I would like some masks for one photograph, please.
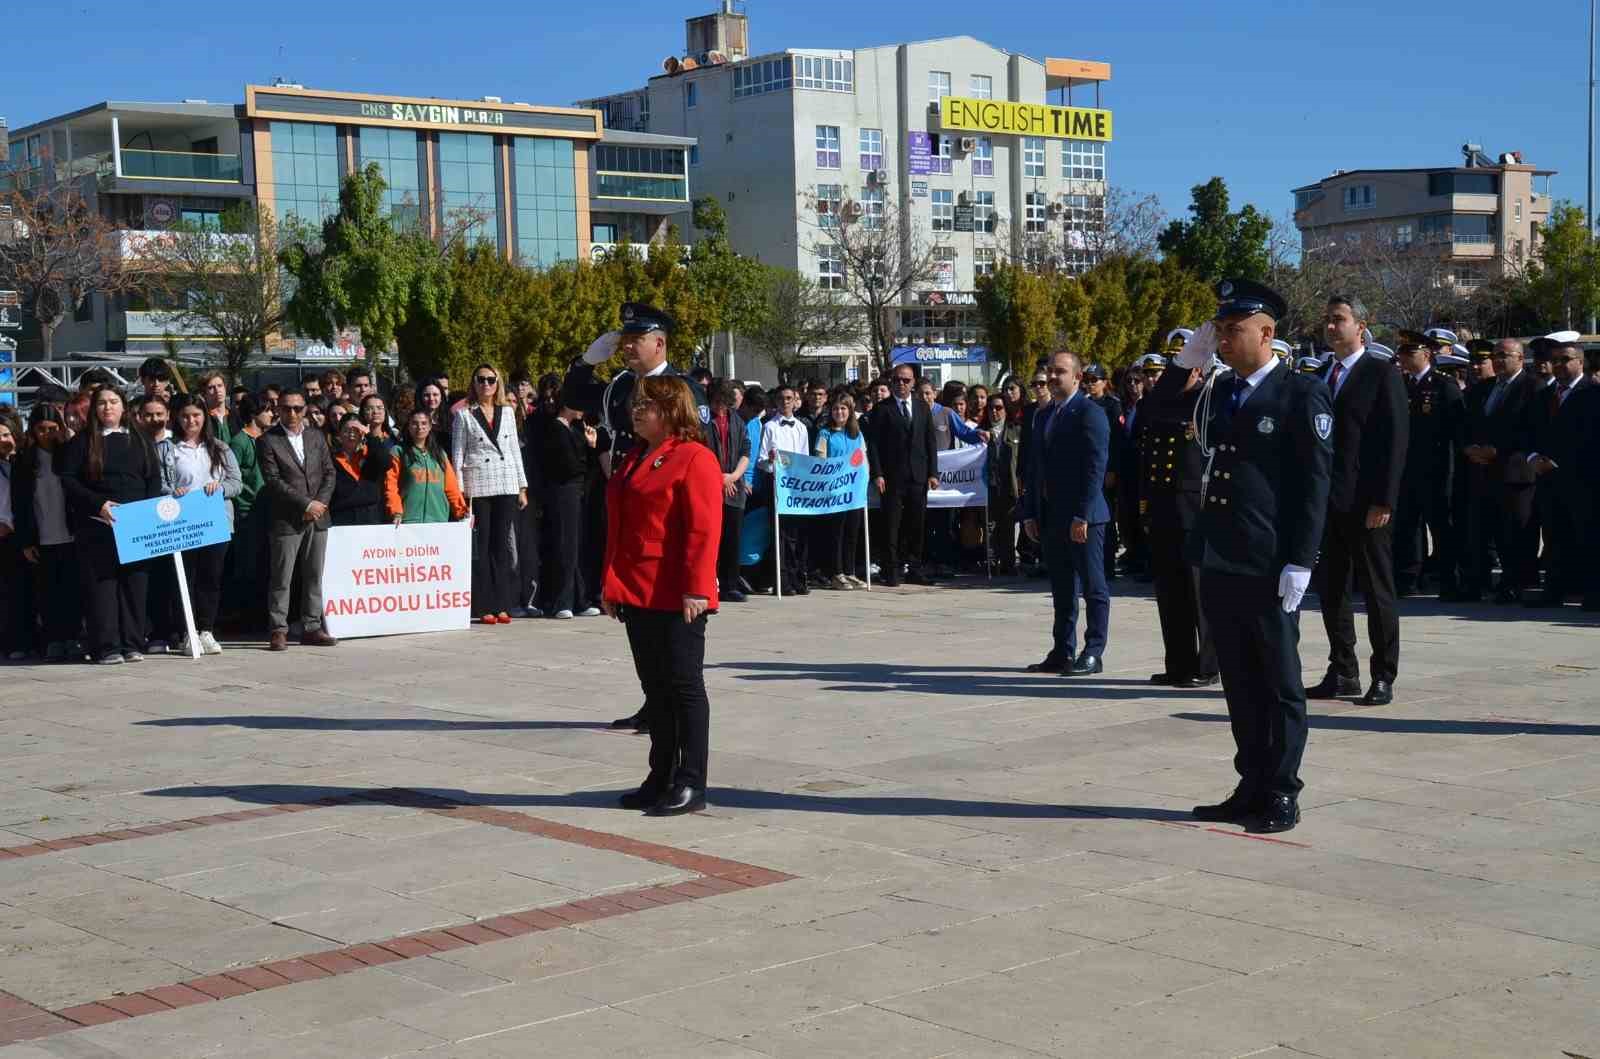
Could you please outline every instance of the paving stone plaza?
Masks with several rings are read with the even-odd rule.
[[[639,700],[623,632],[604,618],[359,641],[276,656],[246,644],[204,661],[155,657],[138,666],[8,668],[0,701],[0,1057],[7,1059],[631,1056],[1317,1056],[1600,1056],[1600,662],[1595,615],[1404,603],[1401,675],[1391,707],[1314,702],[1299,828],[1271,839],[1192,821],[1188,809],[1232,789],[1232,744],[1220,689],[1153,688],[1160,639],[1150,598],[1117,595],[1105,674],[1079,682],[1021,672],[1045,649],[1050,604],[1039,582],[1002,582],[753,601],[712,619],[707,658],[712,707],[711,810],[656,820],[614,806],[645,774],[645,739],[605,729]],[[1301,623],[1307,681],[1320,678],[1327,646],[1313,600]]]

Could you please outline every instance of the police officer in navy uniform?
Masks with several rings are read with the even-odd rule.
[[[1298,823],[1299,768],[1307,733],[1297,611],[1310,580],[1327,516],[1332,456],[1333,417],[1328,386],[1277,361],[1270,343],[1287,306],[1281,296],[1258,282],[1235,280],[1219,284],[1217,320],[1197,331],[1177,360],[1181,366],[1203,367],[1218,353],[1231,372],[1218,371],[1198,404],[1199,442],[1209,456],[1198,522],[1190,538],[1190,558],[1201,568],[1200,603],[1212,631],[1237,752],[1233,763],[1240,779],[1235,791],[1221,803],[1194,807],[1198,820],[1239,822],[1263,833],[1287,831]]]
[[[1429,539],[1433,542],[1432,564],[1438,573],[1442,595],[1455,592],[1455,531],[1452,523],[1455,455],[1463,431],[1465,406],[1459,385],[1433,364],[1435,356],[1453,348],[1454,334],[1437,329],[1425,334],[1401,329],[1395,351],[1408,397],[1410,428],[1398,503],[1395,514],[1394,555],[1396,597],[1403,597],[1418,591]]]
[[[560,404],[596,416],[612,440],[610,466],[618,466],[635,444],[630,406],[635,381],[638,377],[664,374],[682,377],[689,386],[703,426],[710,423],[710,412],[706,396],[700,385],[667,362],[668,338],[677,329],[673,316],[649,304],[629,302],[620,307],[621,328],[601,335],[569,368],[561,385]],[[595,369],[620,352],[627,367],[606,382],[595,379]],[[612,728],[648,731],[643,706],[634,715],[613,721]]]
[[[1198,442],[1192,416],[1204,381],[1203,368],[1184,368],[1175,364],[1168,366],[1139,402],[1139,512],[1149,553],[1164,648],[1164,670],[1150,677],[1153,684],[1194,688],[1217,683],[1217,661],[1209,629],[1199,606],[1199,568],[1188,560],[1185,541],[1199,518],[1205,459]]]

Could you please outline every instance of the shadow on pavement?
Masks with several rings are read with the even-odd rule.
[[[1600,736],[1600,725],[1512,721],[1481,721],[1436,719],[1367,717],[1346,714],[1333,716],[1309,716],[1309,728],[1317,729],[1404,734],[1472,734],[1501,736],[1519,734],[1542,735],[1577,735]],[[1175,719],[1212,722],[1228,722],[1227,714],[1181,712],[1171,715]]]
[[[306,716],[266,715],[241,715],[235,716],[182,717],[146,720],[133,723],[144,726],[179,727],[231,726],[267,730],[424,731],[533,730],[572,729],[607,730],[611,725],[602,721],[489,721],[483,720],[449,721],[421,718],[337,718]]]
[[[820,690],[840,692],[880,692],[884,690],[993,697],[1022,696],[1099,701],[1159,698],[1219,698],[1221,686],[1189,690],[1149,684],[1148,680],[1135,678],[1069,677],[1047,674],[1028,674],[1018,667],[966,666],[933,666],[861,662],[838,663],[726,662],[707,665],[706,669],[737,673],[736,679],[758,682],[786,681],[796,679],[823,681],[836,680],[842,683],[826,684]]]

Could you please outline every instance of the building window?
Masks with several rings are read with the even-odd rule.
[[[836,247],[824,246],[817,248],[818,272],[818,287],[825,290],[842,290],[845,285],[844,263],[841,250]]]
[[[1061,261],[1063,270],[1072,275],[1080,275],[1090,270],[1099,263],[1099,255],[1094,251],[1085,248],[1068,245]]]
[[[1411,224],[1401,224],[1396,226],[1395,233],[1395,245],[1402,248],[1409,247],[1413,240],[1413,233]]]
[[[576,259],[578,226],[573,144],[569,140],[519,136],[512,139],[512,156],[516,194],[516,252],[521,261],[530,267],[547,267],[559,261]],[[606,148],[596,144],[593,155],[597,160]],[[602,242],[615,243],[616,231],[613,226],[610,239]],[[681,170],[681,153],[674,150],[665,153],[677,154]],[[627,160],[611,158],[611,162]]]
[[[1373,209],[1376,205],[1374,185],[1368,184],[1346,186],[1343,191],[1343,207],[1346,212]]]
[[[1065,219],[1072,228],[1079,230],[1100,229],[1104,227],[1105,215],[1105,201],[1102,196],[1080,195],[1068,195],[1064,197]]]
[[[969,91],[971,98],[988,100],[993,98],[993,83],[991,75],[970,75]]]
[[[688,161],[690,166],[700,166],[700,158],[699,145],[691,145],[688,149]]]
[[[1062,150],[1062,176],[1069,179],[1105,181],[1105,143],[1096,141],[1064,140]]]
[[[954,138],[947,134],[937,136],[938,151],[932,162],[932,172],[948,175],[952,173],[952,163]]]
[[[882,230],[884,224],[885,210],[885,195],[883,187],[868,187],[863,189],[861,199],[863,210],[863,225],[866,230],[875,231]]]
[[[840,141],[840,130],[838,126],[817,125],[815,129],[816,164],[819,169],[840,169],[842,164]]]
[[[340,171],[335,125],[275,121],[268,125],[271,146],[274,208],[279,223],[292,216],[315,226],[338,211]]]
[[[794,57],[794,86],[798,88],[840,92],[853,92],[853,61],[844,59],[801,55]]]
[[[988,247],[979,247],[974,250],[974,278],[993,274],[996,266],[996,258],[995,249]]]
[[[421,225],[421,215],[418,167],[418,139],[415,131],[407,129],[366,128],[359,130],[358,150],[361,166],[375,162],[379,165],[387,187],[384,193],[384,205],[397,227],[415,229]]]
[[[972,159],[972,176],[990,177],[994,176],[993,145],[992,137],[987,136],[976,137],[976,143]]]
[[[697,84],[693,82],[687,82],[685,85],[685,103],[688,110],[696,107],[698,101]]]
[[[954,192],[949,189],[932,189],[931,194],[932,230],[936,232],[950,232],[954,230]]]
[[[1041,137],[1023,137],[1023,177],[1043,178],[1045,174],[1045,140]]]
[[[471,211],[482,213],[482,217],[468,226],[465,236],[469,242],[486,242],[498,244],[498,228],[496,221],[501,206],[498,182],[495,178],[495,144],[493,135],[465,133],[439,133],[439,146],[441,202],[446,223]]]
[[[611,245],[616,243],[618,239],[618,226],[614,223],[607,223],[597,222],[591,224],[591,243],[605,245]]]
[[[634,147],[609,144],[597,144],[592,149],[592,164],[596,172],[596,194],[600,197],[624,198],[684,202],[688,201],[685,171],[686,152],[681,148]],[[689,164],[698,164],[697,145],[690,147],[687,156]]]
[[[1520,223],[1522,220],[1523,204],[1521,197],[1514,199],[1514,204],[1513,221]]]
[[[789,89],[792,83],[793,61],[789,56],[775,59],[761,60],[735,67],[733,73],[735,99]]]
[[[943,97],[951,96],[951,74],[947,71],[929,71],[928,80],[929,103],[938,103]]]
[[[1499,175],[1492,173],[1457,173],[1446,172],[1429,174],[1429,196],[1443,196],[1455,194],[1469,194],[1498,195],[1500,188]]]
[[[1025,193],[1025,216],[1024,231],[1028,233],[1042,233],[1046,231],[1047,195],[1043,192],[1034,192]]]
[[[974,228],[975,232],[994,233],[996,224],[995,191],[979,191],[973,193],[973,216]]]
[[[861,170],[872,171],[884,168],[883,141],[882,129],[862,128],[859,135],[859,161]]]
[[[839,227],[839,212],[843,202],[842,186],[837,184],[818,184],[816,188],[817,208],[819,227],[827,229]]]
[[[1294,208],[1296,212],[1307,208],[1322,197],[1321,189],[1295,191],[1295,204]]]

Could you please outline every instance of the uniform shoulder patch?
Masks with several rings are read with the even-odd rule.
[[[1331,413],[1318,413],[1313,418],[1314,429],[1319,439],[1326,441],[1330,437],[1333,425],[1333,417]]]

